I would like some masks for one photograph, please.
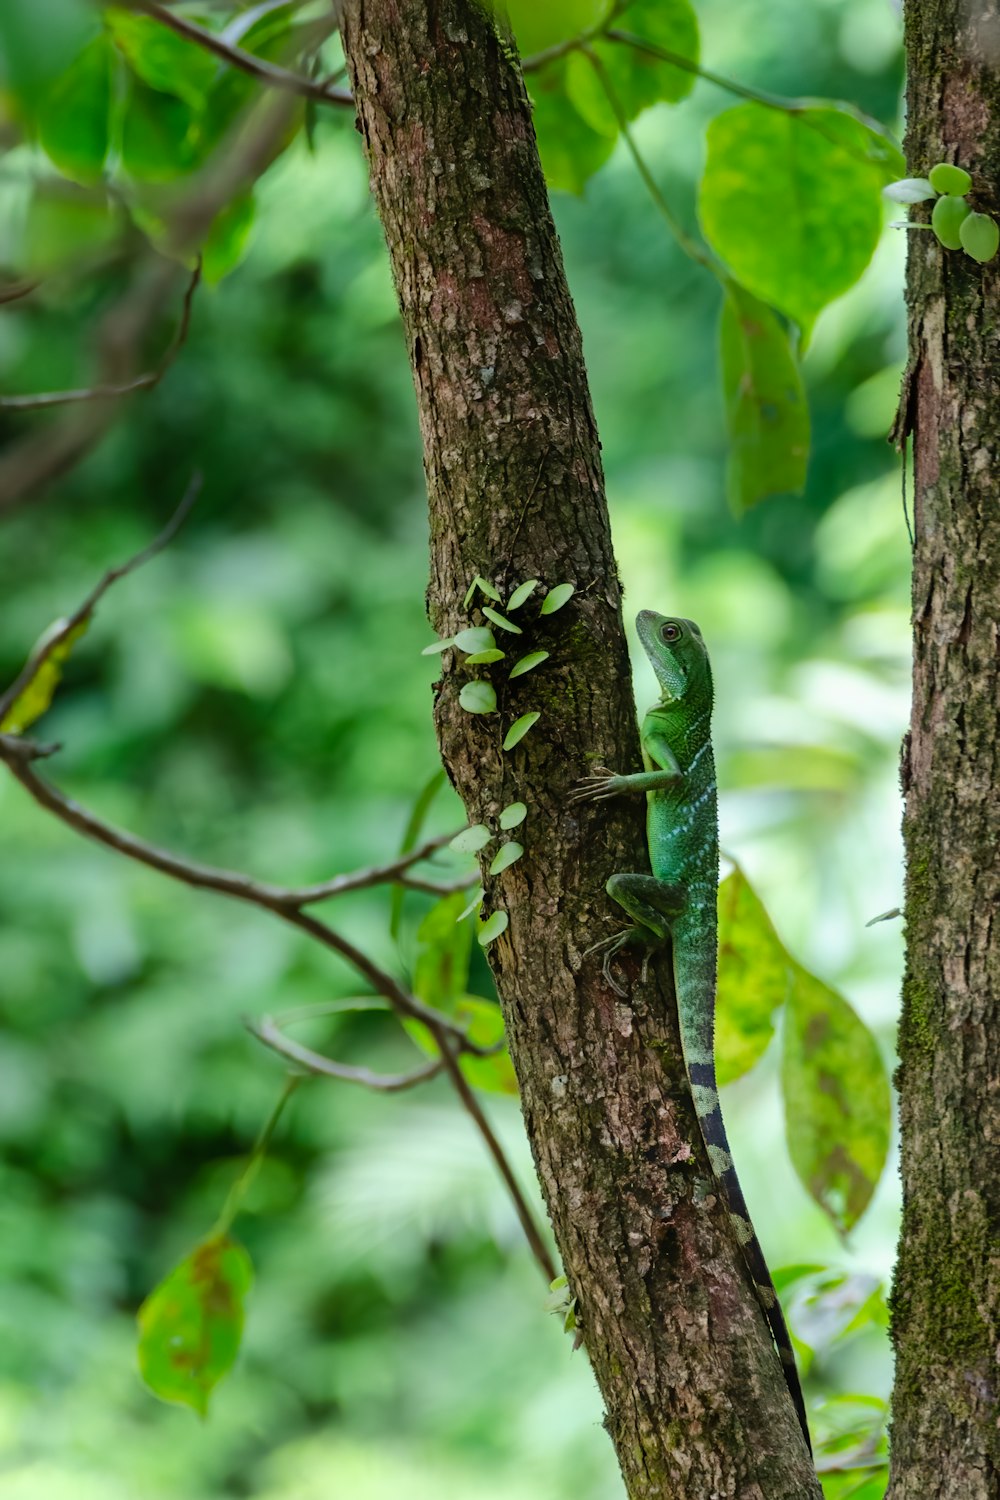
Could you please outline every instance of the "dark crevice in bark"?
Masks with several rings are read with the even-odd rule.
[[[666,963],[643,984],[633,969],[627,1002],[610,992],[587,948],[618,925],[602,888],[609,873],[646,864],[642,808],[569,809],[567,789],[596,762],[636,769],[638,741],[600,458],[578,330],[540,170],[523,83],[487,13],[462,0],[345,0],[343,36],[378,208],[387,238],[417,393],[431,521],[430,617],[442,635],[471,622],[461,601],[477,572],[506,590],[527,577],[577,585],[571,604],[549,618],[528,605],[518,648],[550,651],[545,667],[508,683],[509,663],[474,670],[496,685],[500,715],[469,715],[458,704],[459,687],[473,673],[447,653],[434,709],[443,758],[472,820],[492,822],[509,800],[526,801],[525,857],[497,878],[484,875],[488,907],[509,913],[509,930],[490,948],[535,1161],[571,1288],[579,1300],[586,1341],[629,1496],[806,1500],[819,1494],[772,1347],[704,1158],[682,1074]],[[512,753],[501,749],[511,719],[531,709],[543,716]]]

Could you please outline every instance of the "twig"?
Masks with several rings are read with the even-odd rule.
[[[353,107],[354,101],[351,92],[279,66],[227,42],[223,38],[181,15],[150,0],[125,0],[129,8],[150,16],[182,37],[267,85],[330,104]]]
[[[437,1035],[443,1031],[453,1038],[460,1050],[484,1056],[492,1051],[469,1040],[462,1028],[419,1000],[339,933],[298,907],[295,891],[257,881],[246,875],[189,861],[103,821],[35,772],[32,762],[59,747],[39,746],[18,736],[0,733],[0,758],[37,803],[83,836],[190,886],[227,895],[272,912],[282,920],[306,933],[348,961],[400,1015],[422,1022]]]
[[[590,45],[581,45],[580,49],[594,68],[618,123],[619,128],[641,177],[656,205],[680,247],[688,257],[722,279],[722,273],[712,256],[689,235],[671,208],[637,146],[623,107],[603,62]]]
[[[299,906],[308,905],[350,891],[355,891],[383,883],[411,884],[418,889],[448,890],[446,886],[431,886],[429,882],[415,883],[406,874],[411,866],[422,861],[451,841],[457,835],[450,833],[431,838],[418,847],[385,864],[339,875],[324,882],[289,890],[286,894],[292,903]]]
[[[247,1028],[262,1043],[312,1074],[355,1083],[380,1092],[399,1092],[420,1084],[440,1074],[445,1065],[442,1057],[436,1058],[409,1072],[400,1074],[380,1074],[366,1068],[339,1063],[320,1054],[285,1036],[274,1018],[266,1015],[258,1019],[246,1022]]]
[[[187,339],[190,326],[193,298],[201,277],[201,257],[199,256],[184,296],[180,320],[173,337],[155,369],[121,384],[103,384],[72,390],[8,397],[0,396],[0,409],[21,411],[46,409],[78,402],[117,398],[157,386],[170,368]]]
[[[441,1054],[433,1063],[448,1074],[462,1104],[474,1122],[507,1187],[530,1248],[548,1283],[558,1274],[533,1215],[501,1147],[460,1067],[459,1054],[489,1055],[497,1049],[480,1047],[455,1023],[405,990],[394,978],[333,929],[290,903],[283,889],[260,884],[243,875],[198,865],[166,852],[100,820],[36,773],[32,761],[52,753],[57,747],[36,745],[19,737],[0,733],[0,758],[37,803],[84,836],[193,887],[214,890],[264,908],[292,926],[302,930],[349,962],[388,1002],[397,1014],[425,1024]]]
[[[0,305],[10,303],[21,299],[28,295],[38,287],[40,283],[36,280],[24,280],[17,282],[12,282],[0,288]]]
[[[45,662],[78,626],[89,619],[103,596],[113,584],[148,562],[170,543],[181,527],[196,499],[202,485],[202,476],[197,472],[190,481],[184,496],[165,527],[152,542],[121,565],[108,571],[76,610],[45,635],[14,681],[0,697],[0,725],[4,720],[9,710],[34,679]]]

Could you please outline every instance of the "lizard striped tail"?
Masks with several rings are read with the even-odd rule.
[[[698,958],[685,956],[679,963],[684,938],[675,930],[673,935],[675,976],[682,1047],[695,1108],[712,1171],[722,1191],[731,1222],[781,1362],[783,1373],[808,1449],[812,1452],[803,1394],[787,1324],[750,1216],[733,1162],[721,1110],[714,1057],[714,1012],[715,974],[714,951],[711,972],[699,972]],[[704,954],[704,942],[692,943],[693,955]]]

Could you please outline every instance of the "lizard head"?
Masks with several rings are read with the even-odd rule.
[[[665,616],[645,609],[638,614],[636,623],[639,637],[653,667],[666,701],[711,695],[711,674],[708,654],[698,626],[690,620]]]

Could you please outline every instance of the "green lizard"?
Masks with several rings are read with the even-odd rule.
[[[644,717],[640,731],[645,771],[621,776],[602,770],[580,782],[571,797],[576,802],[636,793],[648,794],[647,833],[652,874],[615,874],[608,879],[606,890],[636,924],[605,942],[604,977],[616,992],[624,994],[611,972],[610,960],[625,944],[640,943],[647,951],[670,939],[683,1055],[696,1113],[712,1170],[722,1190],[733,1228],[781,1361],[782,1370],[808,1445],[809,1439],[804,1402],[787,1326],[736,1175],[721,1113],[714,1057],[714,1019],[717,973],[717,896],[719,859],[716,779],[710,728],[713,694],[709,657],[697,624],[643,610],[637,617],[638,634],[661,687],[661,699]]]

